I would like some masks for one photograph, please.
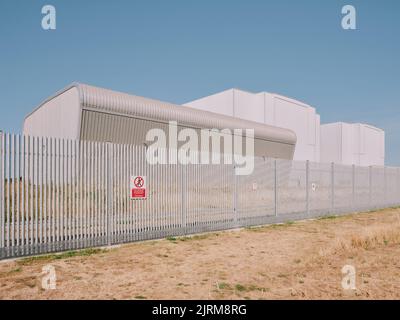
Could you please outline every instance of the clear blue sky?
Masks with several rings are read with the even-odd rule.
[[[255,91],[275,92],[305,101],[318,109],[323,123],[336,121],[365,122],[385,129],[387,140],[386,156],[388,165],[400,165],[400,132],[398,123],[400,119],[400,1],[396,0],[208,0],[148,0],[144,1],[124,0],[107,1],[95,0],[0,0],[0,129],[19,133],[25,115],[45,98],[74,81],[78,81],[180,104],[216,92],[232,87]],[[41,7],[46,4],[53,4],[57,10],[57,31],[44,31],[41,27]],[[341,27],[341,7],[346,4],[353,4],[357,10],[357,31],[344,31]]]

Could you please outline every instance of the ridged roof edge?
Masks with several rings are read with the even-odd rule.
[[[291,130],[258,123],[210,112],[187,107],[152,99],[142,97],[74,82],[65,88],[43,102],[25,118],[25,120],[32,114],[46,103],[74,87],[78,89],[80,100],[81,108],[99,109],[109,113],[124,114],[141,118],[152,119],[164,122],[176,120],[180,124],[190,126],[195,128],[224,129],[254,129],[256,137],[262,139],[295,145],[297,140],[296,134]]]

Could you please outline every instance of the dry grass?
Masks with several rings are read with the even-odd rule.
[[[338,239],[335,239],[333,248],[328,246],[318,252],[320,256],[328,256],[334,254],[356,252],[360,250],[371,250],[378,249],[385,246],[395,246],[400,245],[400,216],[399,214],[393,223],[382,225],[374,225],[374,224],[365,226],[346,236]]]
[[[400,223],[396,225],[388,227],[370,228],[364,231],[359,235],[353,235],[351,238],[351,248],[362,248],[366,250],[374,249],[380,246],[385,245],[385,246],[392,245],[396,245],[400,244]],[[346,247],[346,243],[342,243],[342,247]]]
[[[0,263],[0,299],[289,299],[400,299],[400,208],[380,211],[326,219],[244,229],[239,231],[218,232],[190,237],[176,237],[163,240],[131,244],[110,250],[83,251],[46,257],[4,262]],[[47,291],[41,289],[42,266],[52,264],[57,270],[57,290]],[[342,267],[349,264],[357,269],[357,289],[350,291],[341,289]]]

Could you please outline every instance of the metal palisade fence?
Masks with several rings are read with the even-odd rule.
[[[41,138],[18,135],[0,134],[0,223],[0,258],[15,257],[152,239],[248,226],[274,223],[395,206],[400,205],[400,169],[388,167],[361,167],[260,158],[255,158],[255,168],[252,175],[236,176],[234,165],[186,164],[151,165],[146,160],[146,149],[140,146],[65,140],[52,138]],[[130,178],[136,175],[147,176],[147,198],[143,200],[131,200]]]

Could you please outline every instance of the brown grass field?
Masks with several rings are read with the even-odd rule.
[[[400,299],[400,209],[387,209],[379,212],[362,213],[339,217],[327,217],[323,219],[252,228],[131,244],[109,249],[93,249],[47,256],[0,262],[0,299]],[[42,267],[49,264],[55,267],[58,287],[54,290],[42,290]],[[341,284],[343,276],[341,271],[344,264],[356,267],[356,290],[343,290]]]

